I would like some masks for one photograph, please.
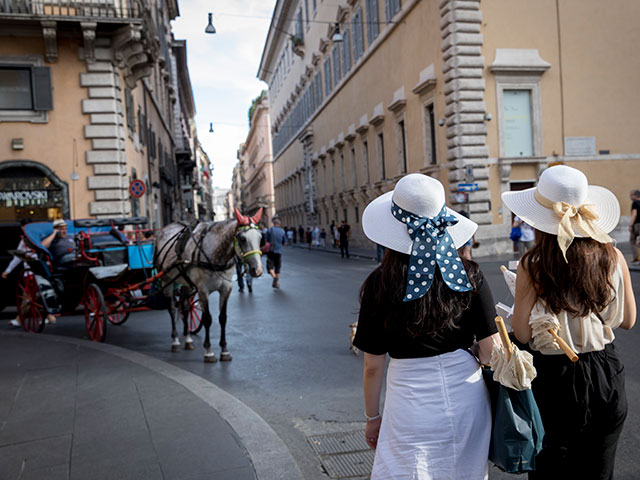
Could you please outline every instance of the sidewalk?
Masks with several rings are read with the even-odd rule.
[[[69,338],[2,331],[0,337],[0,431],[0,479],[86,480],[116,479],[249,480],[301,478],[300,471],[283,443],[266,422],[241,402],[204,379],[158,360],[118,347]]]

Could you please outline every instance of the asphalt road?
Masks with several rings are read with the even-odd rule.
[[[364,428],[361,384],[362,356],[356,357],[349,349],[349,324],[357,319],[359,286],[376,264],[370,260],[352,258],[347,261],[328,253],[288,248],[283,257],[283,270],[280,290],[272,290],[270,277],[255,279],[253,294],[233,292],[229,304],[227,335],[228,348],[233,358],[231,362],[208,364],[203,363],[202,333],[196,337],[196,351],[170,352],[170,322],[167,312],[135,312],[123,326],[109,328],[107,342],[153,356],[203,377],[235,396],[263,417],[286,443],[307,480],[324,480],[328,478],[321,459],[311,447],[308,437],[319,434],[356,431]],[[640,328],[630,331],[619,331],[616,344],[625,362],[627,375],[627,392],[630,409],[617,456],[616,479],[636,479],[640,468],[640,401],[640,362],[635,354],[640,334]],[[498,269],[501,262],[495,260],[480,262],[497,300],[511,305],[512,299]],[[60,318],[56,326],[47,326],[44,333],[85,337],[84,320],[78,316]],[[640,293],[640,273],[632,272],[635,290]],[[490,479],[513,478],[492,469]],[[212,328],[212,344],[218,343],[217,321]],[[215,301],[214,322],[217,317],[217,301]]]

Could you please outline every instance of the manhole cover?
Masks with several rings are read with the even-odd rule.
[[[364,431],[353,431],[319,435],[309,436],[308,440],[314,450],[320,457],[322,463],[329,477],[334,479],[361,478],[369,476],[372,468],[375,452],[369,448],[364,439]]]

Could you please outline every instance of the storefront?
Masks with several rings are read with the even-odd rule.
[[[62,181],[47,167],[37,162],[29,161],[6,161],[0,163],[0,222],[16,222],[24,218],[31,218],[35,220],[53,220],[59,218],[70,218],[69,207],[68,185]]]

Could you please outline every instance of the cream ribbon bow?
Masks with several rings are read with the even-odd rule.
[[[594,222],[599,219],[598,215],[593,204],[584,204],[578,207],[561,201],[553,202],[542,195],[536,189],[534,196],[537,202],[546,208],[552,209],[560,219],[557,236],[559,245],[562,251],[565,260],[568,264],[566,253],[575,236],[571,220],[574,219],[578,227],[591,238],[601,243],[610,243],[613,241],[611,237],[597,226]]]

